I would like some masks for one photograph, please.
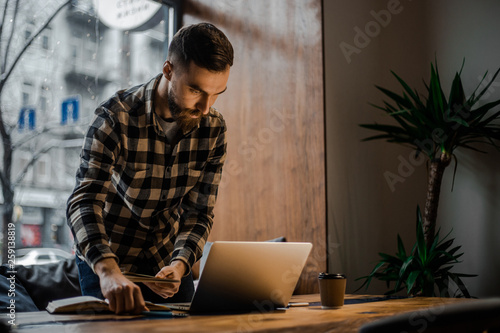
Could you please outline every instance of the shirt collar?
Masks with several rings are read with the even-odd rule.
[[[148,122],[150,126],[154,126],[157,133],[163,135],[163,130],[154,111],[154,100],[155,94],[161,78],[163,74],[161,73],[155,77],[148,82],[145,87],[146,89],[146,95],[145,112],[147,116]]]

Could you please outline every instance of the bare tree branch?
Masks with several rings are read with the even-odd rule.
[[[4,9],[3,11],[2,20],[0,23],[0,37],[2,36],[3,28],[6,18],[8,5],[8,1],[5,1]],[[3,63],[2,62],[0,69],[0,73],[3,73],[4,71]],[[1,42],[0,44],[0,54],[1,52]]]
[[[3,113],[0,107],[0,134],[2,138],[3,154],[4,154],[3,158],[4,160],[9,157],[8,156],[9,152],[11,153],[12,149],[11,142],[11,138],[10,133],[8,133],[6,129],[5,124],[3,117]],[[8,182],[9,174],[8,170],[3,169],[0,175],[1,176],[2,186],[5,188],[9,186],[9,180]],[[5,162],[4,164],[4,168],[6,168]]]
[[[57,15],[64,7],[72,2],[72,0],[68,0],[58,8],[39,30],[33,35],[31,37],[26,43],[22,49],[16,57],[13,63],[10,67],[6,72],[1,74],[0,79],[0,95],[6,82],[12,73],[17,63],[21,58],[24,53],[28,48],[31,44],[40,34],[52,21]]]
[[[18,175],[18,177],[12,182],[13,186],[14,186],[20,182],[24,177],[28,171],[36,162],[40,157],[42,155],[46,153],[57,145],[58,141],[56,140],[50,140],[46,145],[33,154],[32,158],[31,159],[23,168]]]
[[[7,178],[6,177],[5,173],[1,170],[0,171],[0,181],[2,185],[2,187],[8,186],[9,182]]]
[[[32,140],[38,136],[45,133],[49,132],[62,126],[58,123],[53,123],[47,125],[40,129],[36,131],[30,132],[30,135],[28,135],[22,138],[18,141],[16,142],[12,145],[12,149],[15,150],[26,143]],[[69,129],[72,128],[77,128],[83,125],[79,124],[72,124],[70,125],[66,125],[65,127]]]
[[[4,73],[7,66],[8,60],[9,50],[12,43],[13,35],[14,35],[15,25],[17,20],[18,14],[19,0],[16,0],[16,1],[13,14],[12,22],[12,26],[5,50],[4,60],[2,66],[1,71],[2,75]]]
[[[82,140],[80,139],[66,140],[63,142],[54,139],[49,141],[46,145],[33,154],[31,159],[22,169],[17,177],[13,182],[13,186],[19,184],[25,176],[28,171],[37,161],[41,156],[45,154],[49,151],[54,148],[61,148],[78,147],[82,145]]]
[[[3,118],[3,113],[0,107],[0,134],[4,140],[10,137],[9,132],[7,132]]]

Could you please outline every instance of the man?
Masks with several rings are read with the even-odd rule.
[[[148,83],[119,92],[98,107],[84,141],[75,189],[68,200],[67,217],[75,241],[82,294],[108,298],[112,312],[121,313],[139,313],[146,310],[144,299],[159,303],[167,297],[171,301],[190,301],[194,290],[190,268],[200,257],[213,223],[213,211],[226,153],[225,123],[221,115],[211,107],[219,95],[225,91],[233,58],[233,50],[230,42],[220,30],[207,22],[182,28],[173,38],[162,73]],[[152,275],[162,278],[181,279],[181,283],[148,283],[139,287],[124,277],[121,271],[129,271]]]

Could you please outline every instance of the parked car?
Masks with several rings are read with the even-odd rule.
[[[70,259],[74,257],[74,255],[68,252],[55,248],[29,248],[25,249],[20,249],[16,251],[16,264],[21,265],[34,265],[41,264],[52,263],[67,259]]]

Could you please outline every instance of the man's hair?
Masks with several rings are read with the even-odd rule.
[[[228,65],[232,67],[233,61],[233,47],[223,32],[213,25],[209,23],[200,23],[184,27],[177,32],[171,41],[168,52],[168,59],[186,69],[192,60],[198,66],[213,72],[222,72],[226,70]]]

